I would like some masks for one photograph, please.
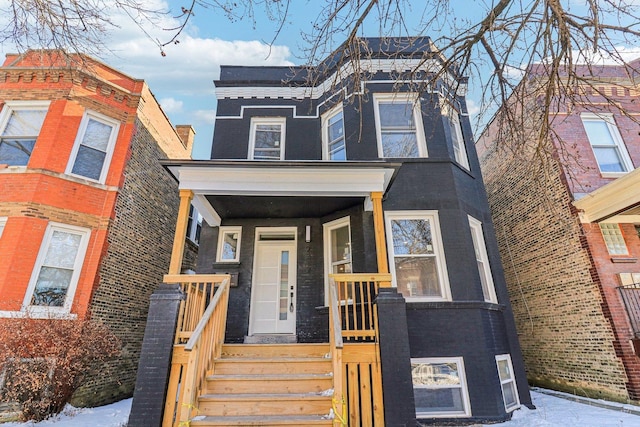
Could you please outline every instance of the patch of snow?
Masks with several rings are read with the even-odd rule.
[[[91,408],[75,408],[68,404],[60,414],[38,423],[31,422],[19,423],[12,422],[2,424],[1,427],[28,427],[32,426],[43,427],[53,426],[60,427],[121,427],[126,426],[131,407],[132,399],[127,399],[106,406]]]
[[[335,415],[332,407],[329,412],[330,413],[321,417],[323,419],[334,419]]]
[[[617,406],[618,410],[608,409],[572,401],[533,390],[532,395],[533,402],[537,409],[531,410],[525,407],[515,411],[511,420],[504,423],[487,425],[483,427],[640,427],[640,416],[623,411],[639,411],[640,407],[592,399],[593,403]],[[95,408],[74,408],[68,405],[61,414],[39,423],[7,423],[0,425],[0,427],[46,427],[50,426],[61,427],[124,427],[127,422],[132,400],[128,399],[113,404]],[[324,419],[333,419],[335,415],[332,408],[327,415],[323,416]]]
[[[322,396],[333,396],[334,392],[334,389],[328,389],[323,391],[319,394]]]

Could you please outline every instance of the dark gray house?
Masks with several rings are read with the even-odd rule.
[[[264,425],[396,425],[505,420],[522,404],[531,405],[525,373],[464,98],[465,79],[448,69],[436,83],[421,88],[422,81],[442,64],[429,38],[403,39],[364,39],[368,56],[361,59],[357,77],[345,52],[334,55],[315,68],[223,66],[216,87],[218,105],[211,160],[164,163],[179,182],[184,203],[190,199],[205,219],[201,235],[195,283],[230,279],[230,286],[219,286],[228,301],[224,341],[195,396],[182,402],[199,408],[192,425],[245,425],[258,419]],[[304,374],[293,369],[300,347],[311,349],[304,357],[325,359],[330,383],[308,390],[287,385],[272,391],[269,386]],[[284,367],[267,372],[248,369],[224,367],[235,355]],[[322,402],[303,407],[302,401],[314,392]],[[272,412],[262,402],[288,401]],[[171,275],[164,281],[184,283],[190,280]],[[254,375],[244,390],[232,388]],[[324,368],[309,373],[319,382]],[[180,402],[172,420],[180,419]],[[285,423],[293,416],[308,417]]]

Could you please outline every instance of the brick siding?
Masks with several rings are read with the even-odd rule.
[[[175,218],[179,203],[177,184],[156,160],[167,156],[158,147],[148,130],[137,123],[137,130],[131,142],[130,157],[124,172],[125,180],[115,205],[115,217],[109,231],[108,248],[99,273],[100,283],[94,294],[91,304],[91,317],[104,323],[119,337],[123,344],[122,354],[103,368],[106,375],[97,375],[74,396],[74,403],[82,405],[98,405],[114,401],[131,395],[134,387],[139,356],[144,333],[150,296],[168,270],[175,227]]]
[[[539,160],[532,162],[525,149],[514,152],[489,143],[492,133],[490,128],[483,135],[477,144],[484,147],[481,162],[502,259],[529,381],[535,384],[590,396],[624,400],[628,398],[625,384],[627,380],[623,363],[617,356],[614,344],[615,337],[609,318],[603,308],[603,299],[592,261],[583,241],[584,236],[558,163],[549,157],[542,167]]]

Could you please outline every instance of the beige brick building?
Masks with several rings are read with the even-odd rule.
[[[542,117],[533,97],[524,107],[527,122],[521,135],[509,131],[502,121],[505,109],[501,110],[487,127],[476,143],[484,177],[529,380],[533,384],[579,394],[623,401],[640,399],[640,360],[636,352],[640,328],[640,289],[632,283],[640,283],[640,240],[638,236],[640,188],[640,143],[636,87],[621,67],[603,66],[593,70],[589,85],[582,86],[580,101],[556,100],[559,112],[555,117]],[[541,147],[536,144],[539,128],[535,120],[550,120],[553,131]],[[607,97],[615,100],[621,109],[611,108],[606,101]]]

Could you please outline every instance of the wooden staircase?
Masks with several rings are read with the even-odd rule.
[[[223,344],[220,358],[215,358],[213,374],[207,377],[205,390],[198,398],[198,411],[191,421],[192,426],[333,426],[331,415],[333,389],[332,361],[329,356],[330,352],[329,344]]]

